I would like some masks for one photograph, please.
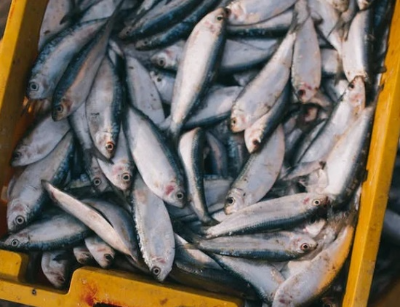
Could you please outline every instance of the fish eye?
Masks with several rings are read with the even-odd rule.
[[[158,61],[159,66],[164,67],[166,63],[166,61],[162,58],[161,57]]]
[[[107,142],[105,147],[108,152],[112,152],[114,149],[114,144],[111,142]]]
[[[161,273],[161,269],[160,268],[156,266],[157,267],[153,267],[151,271],[153,275],[157,276]]]
[[[234,204],[235,203],[235,199],[233,197],[229,197],[226,199],[226,203],[230,205]]]
[[[178,200],[182,200],[184,198],[184,194],[182,192],[178,191],[176,194],[176,196]]]
[[[299,90],[298,90],[297,94],[300,98],[301,97],[305,95],[305,90],[301,89]]]
[[[57,279],[57,281],[63,284],[64,282],[65,284],[65,278],[61,276],[58,276]]]
[[[23,225],[25,222],[25,218],[23,217],[24,216],[18,215],[15,219],[16,224],[19,225]]]
[[[102,182],[101,179],[97,178],[96,177],[93,181],[93,183],[95,186],[99,186]]]
[[[122,180],[125,182],[129,182],[131,179],[131,177],[129,173],[123,173],[122,176]]]
[[[11,246],[13,247],[17,247],[19,245],[19,241],[17,239],[13,239],[11,242]]]
[[[354,89],[355,87],[354,82],[350,82],[348,86],[349,86],[350,89]]]
[[[157,82],[161,82],[162,80],[161,76],[160,78],[159,76],[157,79]]]
[[[333,304],[327,303],[323,303],[322,307],[333,307]]]
[[[232,118],[230,121],[230,122],[232,126],[236,125],[237,121],[236,122],[236,118]]]
[[[55,109],[56,112],[59,113],[63,113],[64,109],[65,108],[61,105],[58,105]]]
[[[38,91],[39,89],[39,85],[35,82],[30,82],[29,85],[29,89],[33,91]]]
[[[221,14],[216,17],[216,18],[218,21],[222,21],[224,18],[225,17]]]
[[[148,45],[148,41],[146,40],[144,40],[143,43],[143,45],[146,45],[144,46]]]
[[[106,260],[111,261],[113,260],[113,256],[109,254],[105,254],[104,256]]]
[[[19,159],[22,155],[19,151],[15,151],[13,154],[13,158],[15,159]]]
[[[309,244],[305,243],[302,243],[300,247],[302,251],[306,251],[310,249],[310,248]]]
[[[315,200],[313,200],[313,204],[317,206],[321,204],[321,201],[317,199]]]

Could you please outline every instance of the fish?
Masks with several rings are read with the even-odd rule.
[[[138,175],[135,180],[133,190],[133,213],[140,246],[144,260],[153,276],[160,282],[164,281],[172,269],[173,262],[175,254],[175,239],[171,221],[163,201],[159,198],[147,187],[142,178]],[[157,215],[157,219],[153,218]]]
[[[113,263],[116,253],[114,249],[106,243],[99,237],[95,235],[94,236],[90,236],[86,238],[85,238],[84,242],[87,249],[90,253],[92,255],[92,259],[93,259],[103,268],[109,268]]]
[[[268,140],[259,151],[252,153],[242,169],[240,173],[232,184],[225,200],[225,213],[230,214],[256,203],[270,190],[278,177],[284,157],[284,136],[282,127],[280,125],[272,134]]]
[[[216,137],[214,137],[212,133],[206,132],[206,135],[205,135],[208,146],[210,149],[209,155],[211,159],[211,164],[212,172],[217,175],[224,177],[228,177],[228,156],[226,148]]]
[[[206,90],[214,78],[216,71],[217,62],[222,54],[222,50],[225,40],[225,29],[228,12],[225,8],[218,8],[204,17],[194,28],[186,43],[180,66],[177,72],[176,80],[174,86],[174,91],[171,106],[171,124],[169,128],[170,135],[176,144],[177,143],[181,129],[190,116],[190,113],[194,111],[199,104],[201,98],[206,92]],[[195,58],[192,54],[196,54]]]
[[[11,166],[15,167],[24,166],[37,162],[50,154],[68,132],[70,130],[70,126],[66,120],[54,122],[50,114],[48,114],[41,118],[29,128],[23,137],[19,141],[12,154]]]
[[[66,287],[72,274],[73,258],[70,251],[59,250],[44,252],[42,256],[41,263],[42,272],[43,272],[45,276],[54,287],[58,289],[62,289]]]
[[[76,246],[73,249],[73,253],[76,260],[79,264],[86,265],[91,264],[94,260],[93,256],[84,244]]]
[[[63,138],[52,152],[45,158],[26,167],[13,185],[12,189],[9,196],[9,201],[7,207],[7,224],[9,232],[15,232],[30,224],[33,220],[39,216],[48,199],[45,192],[42,188],[41,184],[41,180],[47,180],[56,185],[61,184],[67,175],[69,168],[69,164],[74,148],[72,133],[68,132]]]
[[[110,159],[114,156],[118,143],[118,136],[120,132],[121,120],[123,109],[123,95],[121,81],[118,76],[116,69],[108,57],[104,57],[97,73],[88,97],[84,105],[88,128],[93,144],[97,149],[105,158]]]

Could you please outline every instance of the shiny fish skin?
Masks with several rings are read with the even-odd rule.
[[[365,82],[370,82],[370,74],[371,48],[373,36],[373,27],[372,10],[359,11],[352,21],[350,27],[347,39],[343,43],[343,69],[349,82],[353,81],[358,76],[362,76]]]
[[[72,246],[86,237],[91,233],[90,229],[78,220],[68,214],[61,212],[50,215],[45,219],[34,222],[18,232],[9,236],[2,242],[0,242],[0,246],[7,249],[24,251],[27,250],[51,250],[71,247]]]
[[[36,60],[30,73],[26,94],[29,99],[40,99],[51,98],[56,87],[68,65],[71,60],[97,32],[105,22],[105,20],[97,20],[89,22],[78,23],[72,27],[65,30],[59,34],[54,39],[44,46],[41,50]]]
[[[301,193],[265,201],[251,205],[232,214],[218,225],[210,227],[205,232],[207,237],[211,238],[226,235],[253,232],[257,230],[272,230],[281,229],[286,226],[298,223],[317,213],[318,211],[327,209],[328,197],[325,195],[309,193]]]
[[[195,27],[187,40],[181,62],[178,70],[174,88],[173,99],[171,105],[171,116],[172,120],[169,130],[170,134],[176,143],[183,125],[187,120],[190,115],[200,103],[200,99],[205,93],[215,74],[216,65],[224,45],[225,37],[225,28],[227,16],[227,12],[224,8],[219,8],[205,16]],[[193,74],[194,70],[197,73]]]
[[[285,0],[277,2],[262,1],[252,0],[237,0],[229,4],[228,8],[230,11],[228,22],[230,25],[234,25],[253,24],[269,19],[283,12],[292,6],[297,0]]]
[[[139,50],[148,50],[152,49],[159,48],[169,45],[180,39],[184,38],[189,35],[194,26],[198,23],[198,21],[206,15],[208,11],[214,7],[218,0],[204,0],[186,17],[182,21],[166,30],[145,38],[137,40],[135,43],[135,47]]]
[[[273,300],[275,292],[278,288],[285,280],[278,270],[267,261],[244,259],[226,256],[216,255],[211,256],[223,267],[235,275],[250,283],[255,289],[263,301],[269,302]]]
[[[230,236],[198,241],[194,244],[197,248],[206,252],[210,252],[222,255],[244,258],[255,259],[263,259],[271,261],[286,261],[300,257],[310,252],[316,248],[318,244],[312,239],[306,235],[288,232],[275,232],[270,234],[259,234]]]
[[[164,71],[152,70],[154,71],[150,71],[150,76],[152,80],[156,86],[163,103],[166,104],[170,105],[172,100],[175,77],[171,74],[163,72]]]
[[[228,215],[257,202],[267,193],[275,182],[280,171],[284,155],[284,136],[282,127],[279,126],[259,151],[251,154],[248,160],[242,169],[240,173],[233,183],[226,197],[225,204],[225,211]]]
[[[48,199],[45,192],[42,188],[41,184],[41,180],[48,180],[56,185],[61,184],[69,170],[69,164],[74,147],[73,141],[71,133],[67,133],[53,151],[46,157],[42,160],[27,166],[14,185],[10,194],[10,199],[7,208],[7,224],[9,232],[14,232],[31,223],[40,213],[43,207]]]
[[[293,52],[293,47],[296,36],[296,32],[289,32],[273,56],[255,78],[244,88],[235,101],[232,110],[230,121],[230,127],[233,132],[239,132],[244,130],[254,123],[258,119],[266,113],[274,104],[281,94],[289,78]]]
[[[209,155],[211,159],[212,168],[212,172],[217,175],[224,177],[228,177],[228,156],[227,151],[224,145],[215,137],[210,133],[206,131],[206,139],[209,149],[210,147],[210,151]]]
[[[142,252],[143,258],[149,269],[156,279],[162,282],[168,275],[172,268],[175,252],[175,243],[174,234],[168,212],[162,200],[149,190],[142,179],[139,174],[135,180],[133,191],[133,213],[139,241],[140,249]]]
[[[131,186],[133,182],[133,178],[135,166],[130,155],[126,138],[121,128],[118,138],[118,145],[111,163],[99,159],[98,163],[104,175],[114,186],[123,191],[127,191]]]
[[[227,30],[228,34],[235,36],[244,37],[262,37],[260,38],[269,37],[278,37],[286,33],[290,26],[292,22],[293,18],[293,10],[289,9],[282,13],[265,21],[253,24],[245,25],[227,25]]]
[[[54,251],[44,252],[42,256],[41,263],[42,272],[48,280],[54,287],[58,289],[62,289],[66,287],[72,272],[72,268],[73,258],[69,251],[61,250],[56,250]]]
[[[315,95],[319,88],[321,81],[321,55],[314,23],[309,12],[306,0],[298,0],[295,5],[295,11],[299,13],[299,18],[304,21],[297,33],[294,45],[293,60],[291,71],[291,80],[294,91],[298,99],[303,103],[308,102]]]
[[[198,217],[200,221],[207,225],[214,224],[216,222],[212,219],[207,211],[204,188],[204,166],[201,159],[203,144],[204,146],[204,133],[200,128],[196,128],[182,135],[179,142],[178,147],[179,154],[181,159],[186,176],[186,184],[188,191],[188,201],[193,210]]]
[[[326,77],[327,76],[337,76],[343,73],[342,61],[341,60],[338,53],[333,49],[323,48],[322,47],[321,52],[321,53],[322,75]]]
[[[246,129],[244,134],[246,146],[250,154],[255,152],[260,148],[276,129],[283,117],[289,102],[288,95],[290,90],[286,89],[282,93],[272,108],[264,115],[260,118],[252,125]]]
[[[93,82],[99,68],[103,57],[106,51],[109,36],[113,27],[115,15],[107,21],[107,22],[99,31],[91,41],[73,58],[55,89],[52,102],[52,116],[54,120],[60,120],[69,116],[83,104],[89,95]]]
[[[102,268],[109,268],[113,263],[115,256],[115,250],[101,239],[101,238],[95,235],[85,238],[85,240],[84,240],[86,248],[87,248],[94,259]]]
[[[375,0],[357,0],[357,4],[359,8],[361,11],[364,10],[368,9],[371,6],[374,1]]]
[[[180,207],[184,207],[186,195],[183,176],[178,163],[178,158],[167,145],[165,140],[151,121],[137,110],[130,107],[127,108],[126,117],[123,123],[124,132],[127,139],[129,148],[136,166],[146,184],[154,193],[168,204]]]
[[[125,56],[127,77],[126,82],[130,98],[131,104],[146,115],[158,126],[165,120],[165,117],[160,97],[156,87],[152,81],[148,71],[146,69],[135,57],[127,55]]]
[[[73,249],[73,253],[78,263],[84,265],[90,264],[92,263],[94,259],[93,257],[87,248],[83,243],[82,245],[76,246]]]
[[[58,144],[70,129],[69,123],[65,120],[54,122],[50,114],[48,114],[35,123],[20,140],[14,149],[11,161],[11,166],[15,167],[28,165],[36,162],[47,156]]]
[[[121,120],[123,105],[123,95],[120,81],[115,68],[107,56],[103,60],[96,75],[95,79],[88,97],[85,103],[86,116],[90,134],[93,143],[103,156],[109,159],[113,157],[118,144],[118,136],[120,132]]]
[[[337,10],[342,13],[348,10],[350,0],[325,0],[329,3]]]
[[[300,306],[310,302],[325,291],[339,272],[343,265],[349,253],[353,237],[355,227],[351,217],[349,217],[349,222],[340,232],[336,240],[314,258],[310,262],[306,268],[285,280],[280,286],[276,292],[272,306],[274,307],[285,306]]]

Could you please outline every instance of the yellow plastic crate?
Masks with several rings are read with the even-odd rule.
[[[227,307],[242,306],[243,302],[238,299],[170,284],[160,284],[149,278],[128,273],[94,268],[80,268],[74,272],[68,293],[39,285],[30,284],[24,281],[24,277],[28,258],[24,254],[5,251],[0,251],[0,299],[36,306],[92,306],[99,302],[117,306],[135,307],[156,306],[178,306]],[[389,41],[389,50],[385,62],[387,70],[382,79],[383,89],[380,95],[373,129],[370,152],[367,165],[368,176],[363,185],[360,214],[351,258],[350,271],[343,306],[363,307],[367,305],[368,298],[388,195],[400,129],[400,37],[396,32],[400,31],[400,7],[397,2],[394,14]],[[0,47],[0,187],[6,184],[11,170],[8,163],[15,142],[26,127],[30,116],[21,116],[21,106],[23,101],[27,75],[37,53],[37,44],[40,26],[48,0],[13,0],[3,41]],[[0,234],[5,234],[5,203],[0,208]]]

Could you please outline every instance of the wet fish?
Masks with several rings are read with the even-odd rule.
[[[116,253],[114,249],[106,243],[99,237],[95,235],[94,236],[90,236],[86,238],[85,238],[84,242],[86,247],[92,256],[95,261],[103,268],[108,268],[113,264],[114,258]]]
[[[59,289],[62,289],[66,287],[72,274],[73,258],[70,251],[60,250],[56,250],[54,251],[44,252],[42,256],[41,263],[42,272],[43,272],[45,276],[50,282],[53,286]]]

